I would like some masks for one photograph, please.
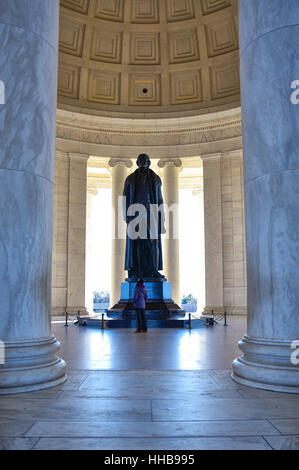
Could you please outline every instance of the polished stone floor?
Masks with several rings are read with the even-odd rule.
[[[237,343],[246,330],[245,317],[229,318],[229,326],[225,327],[220,323],[214,327],[204,327],[191,331],[172,329],[152,329],[146,334],[135,335],[132,330],[100,330],[74,326],[65,329],[62,322],[53,324],[53,331],[62,344],[60,354],[68,363],[68,380],[65,384],[45,391],[0,397],[0,449],[107,449],[111,450],[144,449],[168,450],[221,449],[299,449],[299,395],[294,395],[251,389],[234,383],[230,377],[231,362],[239,353]]]

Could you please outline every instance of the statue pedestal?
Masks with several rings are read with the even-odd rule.
[[[171,286],[169,282],[148,282],[144,281],[147,290],[148,296],[148,303],[158,300],[169,301],[171,302]],[[125,282],[121,284],[121,297],[120,302],[126,302],[133,300],[135,285],[136,287],[136,282]]]
[[[146,306],[146,318],[148,322],[148,326],[163,327],[177,327],[176,320],[185,317],[186,312],[171,299],[171,285],[169,282],[153,281],[145,281],[144,283],[148,294],[148,300]],[[121,321],[124,327],[131,327],[135,326],[136,313],[133,304],[133,299],[136,282],[125,282],[121,284],[121,297],[120,301],[107,311],[107,317],[113,319],[115,321]]]

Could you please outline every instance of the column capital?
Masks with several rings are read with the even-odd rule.
[[[69,156],[70,155],[66,152],[60,151],[61,150],[56,150],[55,155],[56,160],[68,160]]]
[[[204,163],[217,160],[220,160],[223,154],[219,152],[220,153],[216,153],[203,155],[200,156]]]
[[[82,160],[87,162],[90,157],[89,155],[78,153],[68,153],[69,158],[73,160]]]
[[[222,154],[223,158],[238,158],[243,159],[243,153],[242,149],[238,149],[238,150],[229,151]]]
[[[158,167],[160,168],[164,168],[166,166],[173,166],[178,167],[176,168],[182,167],[182,161],[178,158],[171,158],[169,159],[160,159],[158,163]]]
[[[131,168],[133,165],[132,161],[129,159],[115,158],[111,158],[108,163],[109,167],[113,168],[117,166],[123,166],[121,165],[128,167],[126,168]]]

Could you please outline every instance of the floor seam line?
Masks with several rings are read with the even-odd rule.
[[[267,420],[272,427],[279,432],[279,435],[283,435],[283,433],[281,433],[281,431],[272,423],[270,418],[268,419]]]
[[[33,425],[32,423],[23,435],[23,437],[28,437],[26,435],[32,428],[37,422],[38,421],[33,422]]]
[[[266,443],[270,446],[272,450],[275,450],[273,446],[272,446],[270,442],[268,442],[265,436],[265,435],[260,436],[265,440]]]
[[[31,449],[31,450],[35,450],[36,447],[39,442],[40,442],[41,438],[38,438],[36,442]]]

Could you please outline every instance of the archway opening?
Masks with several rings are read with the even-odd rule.
[[[109,307],[110,299],[111,260],[112,215],[111,196],[112,191],[108,188],[99,188],[96,195],[93,196],[90,217],[87,223],[87,231],[89,234],[88,240],[90,244],[87,248],[87,294],[89,309],[96,311],[103,311]]]
[[[193,189],[180,189],[179,223],[180,237],[180,280],[181,302],[183,308],[188,312],[195,313],[201,313],[205,306],[205,270],[204,247],[204,218],[202,194],[198,194]]]

